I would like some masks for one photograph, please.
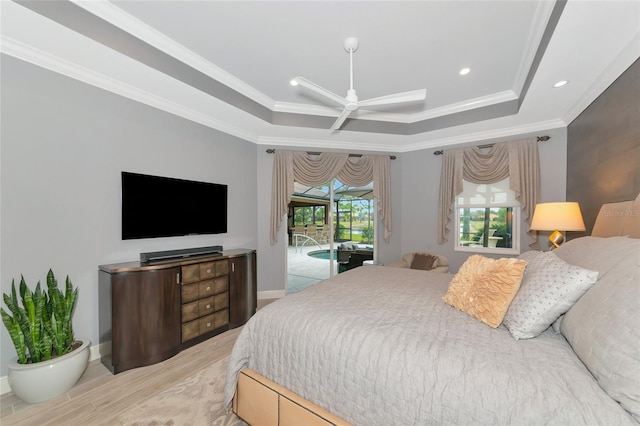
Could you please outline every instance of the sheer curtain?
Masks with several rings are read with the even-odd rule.
[[[363,155],[359,157],[351,157],[347,154],[339,153],[321,153],[317,155],[311,156],[305,152],[296,151],[276,150],[275,155],[272,182],[271,221],[271,246],[277,242],[277,235],[282,223],[283,218],[287,213],[289,203],[294,190],[294,181],[310,186],[317,186],[325,184],[335,177],[344,183],[353,186],[363,186],[373,181],[373,194],[377,202],[378,214],[381,221],[384,225],[384,238],[388,243],[391,233],[390,159],[388,155]]]
[[[447,241],[455,197],[462,192],[463,180],[478,184],[494,183],[510,177],[510,187],[521,205],[525,220],[530,225],[539,194],[539,160],[537,142],[536,138],[516,141],[495,144],[488,153],[483,153],[479,148],[475,147],[445,150],[443,156],[439,198],[438,227],[438,242],[442,244]],[[537,244],[537,231],[528,230],[530,242],[529,246],[534,248]]]

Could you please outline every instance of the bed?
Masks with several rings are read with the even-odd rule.
[[[264,307],[245,325],[233,349],[228,368],[224,399],[242,419],[253,425],[322,424],[391,425],[464,424],[596,424],[637,425],[640,418],[640,234],[636,236],[584,237],[571,240],[550,254],[536,253],[542,257],[554,256],[554,262],[596,273],[597,281],[570,296],[576,299],[564,315],[554,315],[553,324],[534,338],[514,338],[513,331],[504,324],[494,328],[442,301],[457,275],[372,265],[351,270]],[[626,205],[621,220],[637,223],[640,204]],[[630,227],[618,226],[616,231],[622,234]],[[521,286],[511,305],[524,290]],[[534,264],[531,257],[527,268]]]

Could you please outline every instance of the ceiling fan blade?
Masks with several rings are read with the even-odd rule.
[[[308,80],[303,77],[296,77],[293,81],[300,85],[321,95],[341,105],[346,106],[348,102],[345,98],[339,96]]]
[[[407,102],[418,101],[426,99],[426,89],[420,89],[422,90],[417,90],[405,92],[373,98],[367,100],[359,101],[358,103],[358,107],[362,107],[384,105]]]
[[[339,129],[350,114],[352,112],[346,108],[342,111],[342,113],[341,114],[331,127],[330,130],[334,131]]]

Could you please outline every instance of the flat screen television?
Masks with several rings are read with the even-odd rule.
[[[122,240],[204,234],[218,234],[227,232],[227,185],[140,174],[122,171]]]

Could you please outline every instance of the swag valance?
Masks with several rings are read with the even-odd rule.
[[[282,223],[283,218],[287,213],[289,203],[294,192],[294,181],[310,186],[317,186],[325,184],[335,177],[343,183],[353,186],[363,186],[373,181],[373,195],[376,200],[379,217],[384,226],[384,238],[388,243],[391,233],[390,160],[389,155],[363,155],[359,157],[351,157],[345,153],[322,153],[312,156],[305,152],[295,151],[277,150],[275,153],[272,182],[271,225],[271,246],[277,242],[277,235]]]
[[[538,201],[539,189],[539,161],[537,140],[534,138],[524,140],[495,144],[488,153],[484,153],[477,147],[463,148],[447,150],[443,153],[443,161],[440,184],[438,226],[438,241],[441,245],[448,240],[449,228],[455,197],[463,191],[463,180],[478,184],[486,184],[498,182],[510,177],[510,188],[515,194],[517,199],[521,205],[526,221],[530,226],[535,207]],[[533,247],[537,245],[537,232],[529,229],[527,232],[530,240],[529,246]]]

